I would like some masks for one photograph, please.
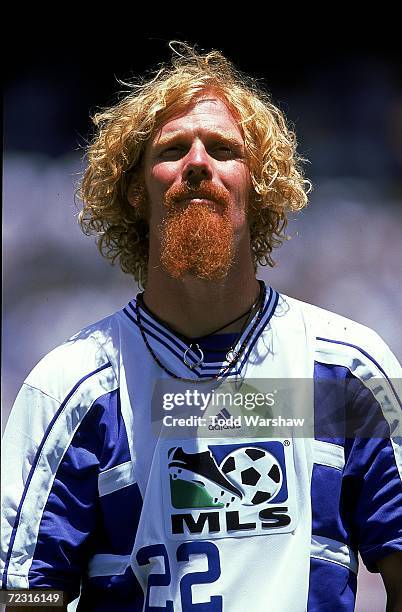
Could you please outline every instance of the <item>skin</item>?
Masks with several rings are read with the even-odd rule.
[[[255,301],[259,292],[251,256],[249,228],[246,211],[251,191],[250,174],[246,163],[243,135],[235,119],[223,101],[212,96],[199,99],[179,116],[174,117],[159,128],[147,144],[144,161],[144,174],[149,206],[150,243],[148,284],[144,294],[144,299],[147,306],[174,329],[190,338],[207,334],[245,312]],[[234,232],[234,261],[226,277],[218,281],[204,280],[187,273],[182,279],[174,279],[160,266],[160,246],[161,242],[160,225],[166,214],[166,207],[162,201],[170,186],[186,183],[196,187],[203,180],[208,180],[228,191],[231,200],[229,213]],[[236,325],[226,328],[224,332],[237,331],[242,325],[241,319]]]
[[[150,209],[148,213],[150,228],[150,252],[148,284],[144,296],[147,305],[173,328],[189,337],[206,334],[245,311],[255,301],[259,290],[251,257],[247,208],[251,182],[245,159],[243,137],[234,117],[224,103],[216,98],[202,98],[179,116],[165,123],[153,136],[146,147],[144,171]],[[206,281],[188,275],[181,280],[172,279],[160,266],[160,233],[159,226],[166,213],[163,202],[164,195],[171,186],[186,181],[196,186],[203,178],[227,189],[231,196],[230,216],[235,234],[235,261],[227,277],[220,281]],[[387,593],[387,612],[402,612],[402,553],[396,552],[378,561],[378,567],[384,582]],[[241,321],[229,327],[224,331],[237,331],[241,325]],[[46,608],[51,612],[68,610],[64,607]],[[7,612],[16,612],[22,608],[7,606]],[[39,610],[35,608],[24,607],[27,612]],[[225,149],[233,149],[231,154]]]
[[[387,603],[386,612],[402,612],[402,552],[396,552],[385,557],[377,562],[377,565],[383,580],[387,594]]]
[[[172,328],[189,337],[206,334],[245,311],[254,301],[258,293],[250,248],[249,229],[246,212],[251,190],[250,176],[246,163],[243,137],[235,119],[223,101],[212,96],[201,98],[182,114],[165,123],[148,142],[145,153],[144,173],[149,202],[150,252],[148,284],[144,294],[144,299],[149,308],[168,323]],[[235,233],[235,262],[224,281],[215,282],[202,280],[188,275],[182,280],[173,279],[163,271],[160,265],[160,237],[159,226],[164,217],[163,196],[171,185],[187,181],[193,184],[199,183],[203,179],[208,179],[227,189],[231,195],[231,218]],[[387,612],[402,612],[402,553],[394,553],[380,560],[378,566],[387,591]],[[230,156],[219,152],[219,146],[235,145],[236,153]],[[237,331],[242,321],[224,330]],[[215,132],[226,133],[226,137],[216,138]],[[227,137],[234,138],[234,143],[228,143]]]

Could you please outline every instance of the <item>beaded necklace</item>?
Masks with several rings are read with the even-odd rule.
[[[246,337],[241,346],[237,352],[233,350],[233,345],[229,347],[230,350],[227,355],[232,351],[233,357],[228,364],[217,374],[206,379],[192,379],[179,376],[170,370],[162,363],[153,350],[149,343],[145,333],[141,318],[141,308],[145,311],[142,293],[137,295],[137,307],[136,309],[138,326],[144,342],[149,352],[159,367],[167,373],[170,377],[183,382],[199,383],[200,382],[209,382],[217,379],[222,376],[231,368],[235,366],[247,345],[251,337],[257,328],[261,320],[263,315],[266,293],[265,282],[258,280],[260,287],[260,292],[257,301],[248,312],[251,312],[258,304],[258,311],[255,322]],[[186,359],[188,351],[193,347],[192,342],[183,354],[183,362],[192,369],[200,365],[203,361],[204,355],[198,344],[194,346],[200,353],[201,357],[199,361],[191,365]],[[247,312],[235,320],[203,337],[202,338],[208,337],[246,315]],[[245,324],[239,334],[240,338],[248,322],[248,318]]]

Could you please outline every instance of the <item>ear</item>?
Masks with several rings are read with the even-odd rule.
[[[247,216],[250,224],[258,218],[258,214],[260,209],[261,202],[261,198],[256,192],[254,188],[250,186],[248,197]]]
[[[127,191],[127,198],[128,202],[135,210],[137,214],[140,218],[147,218],[147,212],[148,210],[145,184],[141,174],[136,172],[131,176]]]
[[[135,208],[138,208],[139,202],[140,192],[140,188],[138,182],[135,177],[130,180],[127,191],[127,199],[130,205]]]

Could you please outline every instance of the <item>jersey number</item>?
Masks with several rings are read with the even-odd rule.
[[[215,582],[220,576],[221,572],[219,555],[219,551],[215,544],[208,542],[188,542],[180,545],[176,551],[177,562],[188,562],[191,554],[205,554],[208,561],[208,570],[204,572],[194,572],[188,573],[181,578],[180,585],[181,604],[183,612],[222,612],[223,596],[212,596],[208,602],[198,603],[192,603],[191,586],[198,584],[207,584]],[[150,605],[150,593],[152,586],[169,586],[171,581],[170,564],[166,547],[162,544],[156,544],[141,548],[136,555],[137,561],[140,566],[149,564],[151,559],[155,557],[164,557],[164,573],[149,574],[144,612],[174,612],[173,601],[167,600],[164,607]]]

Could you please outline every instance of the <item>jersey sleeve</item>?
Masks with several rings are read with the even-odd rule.
[[[68,387],[52,394],[35,386],[35,380],[43,382],[43,369],[24,384],[16,400],[5,429],[2,456],[2,534],[0,567],[2,589],[53,588],[69,592],[71,600],[78,596],[83,569],[87,561],[97,520],[98,488],[98,477],[103,445],[103,434],[99,422],[102,406],[98,399],[112,391],[110,363],[105,363],[86,373],[73,383],[69,379]]]
[[[373,405],[382,414],[382,418],[387,425],[388,435],[379,435],[383,428],[377,428],[370,437],[356,436],[349,444],[350,454],[346,465],[344,482],[345,504],[354,508],[353,520],[356,542],[363,561],[369,571],[377,572],[377,560],[402,549],[402,434],[401,425],[402,419],[401,388],[402,370],[396,359],[385,343],[377,335],[377,351],[371,351],[375,364],[375,375],[372,379],[366,380],[355,400],[359,413],[365,405],[368,410],[373,410]]]

